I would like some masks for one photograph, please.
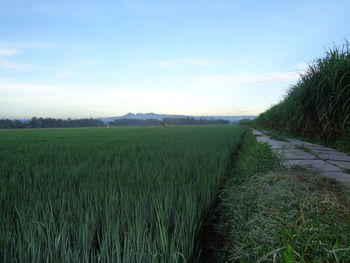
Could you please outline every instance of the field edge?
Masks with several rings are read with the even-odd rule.
[[[215,262],[306,262],[350,262],[350,257],[348,239],[350,235],[350,196],[349,189],[342,186],[333,181],[319,176],[306,169],[300,169],[288,170],[280,167],[278,158],[274,155],[266,144],[258,143],[250,132],[243,143],[243,147],[230,177],[220,194],[220,202],[217,208],[218,217],[216,221],[215,230],[221,238],[220,242],[216,244]]]

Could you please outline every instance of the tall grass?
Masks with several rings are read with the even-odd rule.
[[[309,67],[305,74],[301,75],[300,81],[295,85],[290,88],[285,97],[280,103],[272,107],[262,114],[255,120],[255,124],[265,127],[292,132],[303,136],[326,141],[333,141],[344,136],[350,135],[350,45],[348,42],[341,47],[337,47],[327,50],[324,57],[316,60]]]
[[[230,154],[240,142],[244,129],[231,126],[195,127],[111,128],[31,130],[13,131],[0,131],[0,262],[196,262],[199,254],[198,237],[203,218],[211,207],[216,192],[225,174]]]

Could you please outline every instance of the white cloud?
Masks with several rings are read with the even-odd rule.
[[[9,78],[0,77],[0,85],[2,83],[11,81],[11,79]]]
[[[296,65],[296,70],[299,71],[305,71],[309,68],[309,64],[305,62],[302,62]]]
[[[5,50],[16,51],[24,49],[41,49],[52,48],[56,48],[60,46],[56,43],[50,42],[41,41],[25,42],[6,42],[0,41],[0,50]]]
[[[21,84],[12,82],[2,82],[0,85],[0,111],[3,116],[23,116],[24,113],[30,116],[76,117],[83,116],[90,116],[94,117],[103,116],[111,116],[132,111],[139,112],[151,112],[189,114],[194,113],[200,109],[206,108],[206,105],[212,101],[213,97],[206,94],[196,94],[190,91],[174,91],[154,89],[131,89],[113,86],[94,87],[92,86],[66,86],[44,85]]]
[[[34,66],[23,61],[24,60],[19,59],[15,59],[10,56],[12,56],[18,54],[19,52],[18,50],[6,49],[0,49],[0,69],[12,71],[24,71],[32,69]]]
[[[56,117],[95,117],[119,115],[128,112],[148,112],[202,115],[220,115],[224,113],[228,115],[236,115],[243,111],[254,113],[259,113],[273,103],[279,100],[281,93],[291,82],[298,79],[297,71],[286,72],[249,73],[228,75],[178,75],[167,81],[165,85],[154,85],[145,82],[141,89],[130,83],[125,86],[109,85],[39,85],[23,84],[10,80],[0,79],[0,113],[4,116],[21,116],[25,113],[29,117],[33,116]],[[74,70],[61,71],[56,77],[71,77]],[[158,89],[154,86],[163,87]]]
[[[156,63],[156,64],[159,68],[166,69],[170,68],[174,66],[174,62],[170,61],[159,61],[157,62]]]
[[[263,83],[288,82],[296,80],[299,78],[299,73],[292,71],[294,72],[280,72],[258,73],[245,73],[230,75],[204,75],[195,77],[194,81],[197,86],[206,86],[221,87],[225,87],[256,84]]]
[[[11,56],[19,53],[19,51],[15,50],[0,49],[0,55],[7,56]]]
[[[20,61],[13,61],[2,59],[0,59],[0,69],[8,70],[13,71],[27,71],[33,69],[34,67],[33,65]]]
[[[60,46],[56,43],[50,42],[23,42],[14,44],[20,48],[27,49],[41,49],[52,48],[56,48]]]
[[[56,77],[61,78],[71,78],[74,74],[71,72],[63,72],[58,74],[57,73]]]
[[[202,67],[210,67],[215,65],[215,63],[214,62],[207,59],[199,58],[181,58],[179,59],[170,59],[166,60],[158,61],[155,63],[159,68],[166,69],[178,66],[189,65],[189,66]]]
[[[210,67],[215,65],[215,63],[211,61],[206,59],[196,58],[190,58],[188,59],[184,59],[183,62],[194,66],[206,67]]]

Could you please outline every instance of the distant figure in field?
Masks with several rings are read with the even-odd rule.
[[[168,123],[167,123],[163,121],[161,123],[162,128],[163,127],[168,126]]]

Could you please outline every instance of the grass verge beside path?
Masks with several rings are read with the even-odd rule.
[[[244,143],[231,179],[227,181],[226,185],[220,196],[221,202],[218,208],[219,217],[215,226],[216,230],[223,239],[217,252],[218,262],[346,262],[350,262],[350,218],[348,196],[344,188],[329,180],[315,175],[308,170],[300,169],[286,170],[278,167],[278,160],[272,153],[267,145],[258,143],[252,135],[248,135]]]

